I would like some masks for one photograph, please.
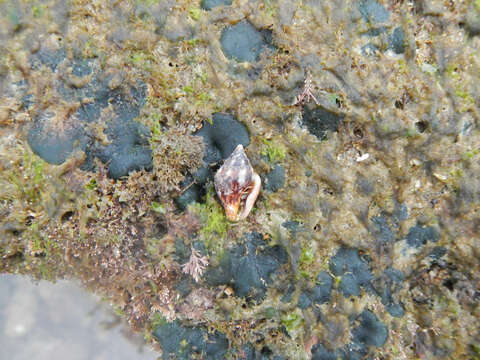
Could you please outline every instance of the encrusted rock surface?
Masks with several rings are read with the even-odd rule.
[[[437,359],[478,359],[480,355],[480,227],[479,32],[480,4],[476,1],[391,1],[387,0],[329,1],[115,1],[5,1],[0,2],[0,245],[0,271],[46,279],[75,278],[110,301],[166,358],[329,359]],[[235,224],[228,222],[214,191],[212,176],[239,143],[243,145],[253,168],[265,184],[248,219]],[[181,271],[195,248],[210,263],[198,282]]]

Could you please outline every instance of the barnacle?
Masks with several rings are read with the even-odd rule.
[[[232,153],[225,161],[215,175],[214,183],[217,194],[221,201],[226,213],[227,218],[231,221],[236,221],[245,219],[248,215],[252,208],[260,191],[261,183],[260,177],[253,169],[245,153],[243,146],[239,144]]]

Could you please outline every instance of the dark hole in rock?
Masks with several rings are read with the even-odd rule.
[[[457,281],[455,279],[451,278],[450,279],[446,279],[443,283],[443,285],[451,291],[455,290],[454,289],[455,284]]]
[[[313,230],[317,232],[321,230],[321,228],[322,228],[320,224],[316,224],[313,229]]]
[[[343,102],[337,97],[336,99],[335,97],[335,102],[338,108],[341,108],[343,106]]]
[[[166,223],[162,221],[158,220],[157,220],[153,226],[152,233],[155,237],[160,238],[168,232],[168,228]]]
[[[403,111],[404,107],[404,103],[400,100],[396,100],[394,104],[396,105],[394,106],[398,109],[402,109]]]
[[[17,223],[15,222],[16,223],[6,222],[0,229],[1,233],[10,234],[14,236],[19,236],[23,231],[22,227]]]
[[[328,188],[324,188],[323,191],[324,194],[327,194],[332,196],[333,194],[334,196],[334,191],[332,189]]]
[[[61,218],[61,222],[64,223],[71,220],[74,214],[74,212],[72,211],[67,211],[63,214],[62,214]]]
[[[35,217],[31,215],[30,215],[26,217],[25,220],[25,225],[27,226],[31,226]]]
[[[428,128],[428,123],[424,121],[419,121],[415,123],[416,129],[419,131],[417,132],[424,133]]]
[[[14,229],[9,232],[14,236],[19,236],[21,233],[21,231],[17,229]]]
[[[261,350],[261,354],[264,355],[269,356],[273,354],[272,350],[270,350],[270,348],[266,346],[264,346]]]
[[[354,133],[355,137],[359,139],[362,139],[364,135],[363,132],[361,128],[355,128]]]

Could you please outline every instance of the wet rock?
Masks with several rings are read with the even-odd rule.
[[[373,232],[374,237],[382,243],[390,243],[394,241],[395,237],[394,233],[391,228],[387,221],[387,219],[383,216],[378,216],[373,218],[372,219],[373,229],[372,234]]]
[[[271,192],[275,192],[279,190],[284,186],[286,178],[284,169],[281,165],[277,164],[276,164],[272,170],[264,176],[264,184],[263,188],[267,191]]]
[[[352,334],[354,343],[367,345],[368,346],[373,346],[380,347],[384,345],[388,337],[388,329],[370,310],[366,310],[361,313],[357,319],[359,323],[357,327],[352,330]]]
[[[280,300],[280,301],[284,303],[288,303],[292,300],[293,296],[293,294],[295,291],[295,286],[292,284],[288,284],[288,286],[283,293],[285,293],[284,294]]]
[[[406,205],[401,203],[395,202],[395,206],[394,211],[392,215],[392,220],[395,227],[398,228],[400,225],[400,223],[408,219],[409,215],[408,214],[408,209]]]
[[[312,300],[316,303],[322,304],[327,302],[330,300],[330,296],[333,284],[333,280],[331,276],[327,272],[323,271],[317,276],[316,283],[317,285],[313,289],[314,296]]]
[[[429,241],[435,242],[438,241],[439,236],[435,228],[428,226],[424,226],[417,224],[409,230],[406,239],[407,244],[411,247],[419,248],[424,245]]]
[[[64,60],[66,56],[66,52],[64,48],[56,49],[50,49],[45,47],[41,47],[39,51],[32,57],[31,62],[33,69],[38,69],[42,65],[49,67],[53,71],[55,71],[58,65]]]
[[[259,352],[253,345],[249,343],[249,344],[243,346],[242,349],[242,353],[239,358],[247,360],[283,360],[286,359],[282,356],[274,355],[271,350],[267,347],[262,348]]]
[[[150,130],[133,119],[138,116],[145,101],[146,86],[139,81],[135,86],[116,87],[112,89],[110,76],[104,79],[95,78],[82,89],[73,88],[64,83],[59,84],[59,92],[69,101],[78,101],[82,104],[71,118],[57,118],[56,114],[44,113],[35,120],[28,133],[27,140],[32,150],[46,161],[53,164],[61,164],[77,149],[84,151],[87,158],[80,168],[90,171],[95,171],[94,159],[98,158],[107,165],[109,177],[116,179],[127,175],[131,171],[143,169],[152,169],[152,157],[149,142]],[[100,122],[101,111],[109,106],[113,107],[113,116],[101,124],[108,140],[108,144],[101,143],[92,133],[91,129],[86,125]],[[72,65],[72,72],[80,76],[91,74],[92,66],[90,62],[85,60],[75,60]],[[84,103],[85,98],[95,99]]]
[[[433,248],[429,255],[429,257],[435,260],[439,260],[441,258],[447,253],[447,249],[443,247],[439,246],[437,246]]]
[[[333,132],[337,131],[344,118],[344,115],[334,113],[327,110],[321,107],[316,107],[312,108],[308,106],[304,106],[302,110],[302,118],[303,116],[302,124],[307,127],[307,128],[311,134],[315,135],[318,139],[323,140],[327,139],[328,132]]]
[[[339,285],[339,289],[343,294],[345,297],[358,296],[361,294],[360,285],[356,278],[353,274],[348,274],[348,273],[343,276]]]
[[[108,174],[110,178],[117,179],[126,175],[132,171],[144,169],[150,170],[152,166],[152,155],[148,140],[149,134],[149,130],[139,123],[132,120],[128,121],[123,121],[117,118],[105,131],[111,144],[88,149],[93,152],[91,155],[99,158],[103,163],[108,164]]]
[[[356,185],[361,193],[365,195],[369,195],[372,194],[375,189],[374,184],[370,180],[363,176],[358,176],[357,180],[356,181]]]
[[[405,49],[405,34],[402,28],[398,27],[393,30],[393,31],[388,40],[389,46],[388,44],[389,49],[390,49],[397,54],[401,54],[404,53]]]
[[[351,248],[342,247],[337,252],[330,260],[330,271],[336,276],[342,276],[339,289],[346,297],[360,295],[360,288],[362,287],[368,291],[372,291],[371,282],[373,276],[367,262],[359,254],[358,250]]]
[[[75,147],[80,150],[84,150],[89,140],[84,129],[73,121],[69,121],[69,124],[59,128],[59,124],[63,119],[59,120],[54,112],[47,111],[39,114],[29,131],[27,137],[27,141],[33,152],[49,163],[57,165],[62,164],[72,153]]]
[[[300,232],[302,232],[306,230],[304,226],[300,222],[293,220],[289,221],[287,221],[282,223],[282,227],[286,228],[291,233],[289,234],[294,235]]]
[[[189,204],[196,202],[200,202],[202,198],[206,193],[204,187],[196,183],[191,183],[195,180],[189,175],[180,185],[182,189],[186,189],[181,194],[181,195],[175,198],[175,202],[178,208],[182,211],[186,209]]]
[[[212,333],[201,327],[189,327],[183,326],[177,321],[170,323],[166,322],[158,326],[152,333],[153,337],[160,343],[163,353],[163,359],[168,359],[173,356],[177,359],[190,359],[196,356],[201,356],[205,359],[217,360],[224,359],[228,349],[228,341],[225,335],[218,332]]]
[[[358,2],[358,8],[362,16],[366,22],[373,23],[381,23],[385,22],[389,20],[390,14],[377,0],[363,0]]]
[[[182,297],[185,298],[190,294],[193,289],[191,284],[191,280],[188,278],[186,277],[182,279],[176,284],[175,288]]]
[[[405,311],[402,304],[394,299],[393,294],[401,290],[403,286],[405,278],[404,274],[399,270],[393,268],[389,268],[384,271],[383,276],[376,280],[376,287],[378,288],[377,292],[381,298],[381,301],[385,308],[392,316],[397,317],[401,317],[404,315]]]
[[[19,95],[21,102],[21,107],[24,109],[30,109],[35,102],[35,100],[33,94],[29,93],[30,89],[29,81],[25,80],[21,80],[12,84],[12,93],[9,93],[8,90],[4,92],[4,96],[16,96],[13,94],[19,94]]]
[[[297,305],[300,309],[305,309],[310,306],[311,306],[312,302],[310,295],[308,292],[304,292],[300,294]]]
[[[214,9],[212,8],[220,6],[224,5],[227,6],[232,4],[232,0],[202,0],[201,4],[201,8],[208,11],[209,10]]]
[[[86,76],[92,73],[92,61],[87,59],[77,59],[73,62],[72,67],[72,74],[76,76],[80,76],[81,77]]]
[[[314,210],[314,206],[312,202],[308,199],[300,195],[301,197],[292,199],[292,207],[294,211],[298,213],[303,214],[309,213]]]
[[[470,36],[475,36],[480,34],[480,6],[477,6],[476,3],[471,5],[470,6],[467,12],[465,20],[465,26]]]
[[[202,137],[206,145],[206,154],[203,160],[208,164],[216,163],[229,157],[238,144],[242,144],[245,148],[249,145],[250,141],[249,135],[246,127],[231,115],[226,113],[214,113],[212,119],[212,123],[205,122],[200,130],[194,134]]]
[[[267,30],[259,31],[248,21],[242,21],[235,25],[224,28],[220,40],[223,52],[227,58],[243,62],[254,62],[258,60],[261,53],[271,46],[271,32]]]
[[[402,283],[405,279],[405,277],[402,271],[392,268],[387,268],[384,273],[387,277],[396,283]]]
[[[331,351],[327,349],[324,345],[320,344],[316,344],[312,349],[312,360],[338,360],[340,355],[338,351]]]
[[[298,304],[298,308],[304,309],[314,304],[322,304],[327,303],[330,299],[331,292],[333,284],[333,280],[331,276],[326,272],[322,270],[317,277],[316,282],[317,285],[310,289],[301,293],[299,297]]]
[[[206,274],[205,278],[209,284],[215,286],[223,284],[228,284],[233,286],[236,295],[240,297],[249,297],[258,301],[263,299],[267,289],[266,285],[271,282],[271,275],[283,264],[287,262],[288,257],[287,253],[283,247],[277,245],[268,247],[260,233],[251,233],[246,236],[245,243],[235,247],[226,254],[218,267],[210,271]]]
[[[102,87],[96,91],[96,103],[101,107],[112,106],[116,116],[106,123],[107,126],[104,132],[107,136],[110,143],[106,145],[96,143],[95,145],[86,150],[89,158],[97,157],[108,166],[109,172],[109,176],[115,179],[126,175],[130,172],[136,170],[145,169],[149,170],[152,166],[152,157],[149,142],[150,133],[148,128],[133,120],[140,114],[140,108],[144,105],[146,88],[141,82],[135,87],[131,87],[126,90],[119,88],[110,91],[109,82],[105,80]]]

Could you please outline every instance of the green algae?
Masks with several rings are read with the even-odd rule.
[[[268,157],[269,162],[273,164],[278,163],[283,161],[286,155],[286,149],[281,143],[277,143],[273,140],[268,140],[264,139],[263,142],[265,146],[264,148],[261,152],[261,154],[267,157]]]
[[[225,215],[223,208],[216,199],[213,188],[209,188],[204,203],[196,203],[191,206],[192,211],[198,214],[199,217],[203,224],[201,230],[201,234],[207,248],[211,248],[217,250],[222,250],[224,244],[222,240],[225,237],[230,224]]]

